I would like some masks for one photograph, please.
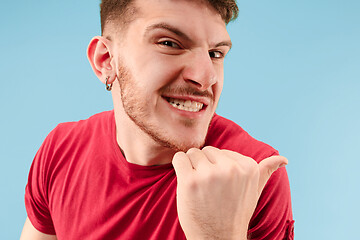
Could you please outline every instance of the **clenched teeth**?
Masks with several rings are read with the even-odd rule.
[[[184,100],[171,98],[167,98],[168,102],[174,107],[181,110],[193,112],[199,112],[203,107],[203,103],[198,102],[189,100]]]

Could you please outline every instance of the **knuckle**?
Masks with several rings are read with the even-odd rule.
[[[203,182],[204,182],[201,178],[197,177],[191,177],[187,179],[185,183],[186,187],[187,190],[191,193],[195,193],[201,189],[203,188]]]
[[[255,170],[258,166],[257,162],[253,159],[250,157],[243,157],[241,161],[243,162],[244,168],[248,169],[249,170]]]
[[[194,190],[206,188],[210,188],[222,181],[220,180],[224,178],[224,175],[220,173],[222,172],[216,171],[203,171],[205,172],[201,172],[201,173],[187,179],[187,184],[188,188]]]
[[[225,169],[226,172],[230,174],[237,174],[241,173],[241,166],[237,165],[239,164],[234,163],[230,163],[229,165],[228,163]]]
[[[247,178],[251,178],[257,175],[258,171],[258,164],[252,159],[247,157],[242,160],[247,160],[242,162],[242,163],[237,162],[237,164],[234,164],[233,169],[235,169],[234,172],[235,170],[237,171],[233,173],[236,174],[239,176],[245,177]]]
[[[187,154],[191,154],[189,155],[196,153],[198,153],[200,150],[196,148],[191,148],[185,153]]]
[[[243,170],[240,165],[233,163],[226,163],[228,164],[223,164],[219,170],[220,171],[217,171],[218,176],[223,178],[226,177],[233,178],[242,175]]]
[[[179,161],[179,157],[175,155],[174,156],[172,160],[172,164],[174,165],[178,165],[177,164]]]
[[[256,162],[253,164],[249,165],[248,173],[248,177],[250,178],[257,177],[259,174],[259,169],[257,164]]]
[[[250,158],[249,158],[249,168],[253,170],[254,170],[258,169],[258,164],[254,159]]]
[[[212,146],[205,146],[202,150],[202,151],[209,152],[214,151],[216,148]]]
[[[176,152],[173,157],[173,159],[177,159],[183,156],[184,152]]]
[[[203,181],[204,181],[211,184],[211,183],[218,182],[222,177],[221,173],[218,171],[210,171],[212,172],[207,172],[203,177]]]
[[[190,189],[195,189],[198,184],[196,180],[193,178],[188,178],[186,184],[187,182],[187,187]]]

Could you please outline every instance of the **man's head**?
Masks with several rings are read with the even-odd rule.
[[[93,69],[100,80],[104,82],[109,77],[109,83],[114,83],[112,92],[117,123],[134,130],[139,130],[160,146],[172,149],[176,151],[185,151],[192,147],[200,148],[204,143],[208,128],[218,103],[223,85],[223,63],[224,57],[231,48],[231,41],[226,29],[226,24],[232,17],[237,15],[237,7],[233,1],[231,5],[228,1],[180,0],[139,0],[123,2],[123,11],[119,13],[119,20],[114,12],[107,10],[107,16],[104,12],[110,5],[105,7],[105,2],[114,2],[104,0],[102,4],[102,19],[105,37],[95,37],[91,42],[88,49],[88,56]],[[222,7],[222,3],[231,8]]]

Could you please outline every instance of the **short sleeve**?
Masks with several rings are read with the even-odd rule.
[[[292,214],[291,198],[289,182],[287,172],[284,166],[273,173],[266,185],[261,195],[257,206],[249,225],[248,238],[256,240],[272,240],[276,239],[283,240],[294,240],[294,222]]]
[[[48,176],[47,162],[51,156],[51,145],[52,133],[50,133],[38,151],[34,159],[30,169],[28,178],[28,182],[25,189],[25,205],[28,217],[34,227],[41,232],[47,234],[55,235],[55,231],[51,217],[48,201],[48,184],[49,182],[47,178]]]

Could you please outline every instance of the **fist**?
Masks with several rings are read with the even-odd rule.
[[[280,156],[274,156],[263,160],[259,164],[253,159],[232,151],[226,150],[222,150],[212,147],[206,147],[201,150],[193,148],[185,152],[179,152],[174,155],[172,162],[176,172],[177,178],[177,208],[180,223],[187,239],[246,239],[248,226],[250,220],[254,211],[263,188],[273,172],[282,166],[287,165],[287,159]]]

